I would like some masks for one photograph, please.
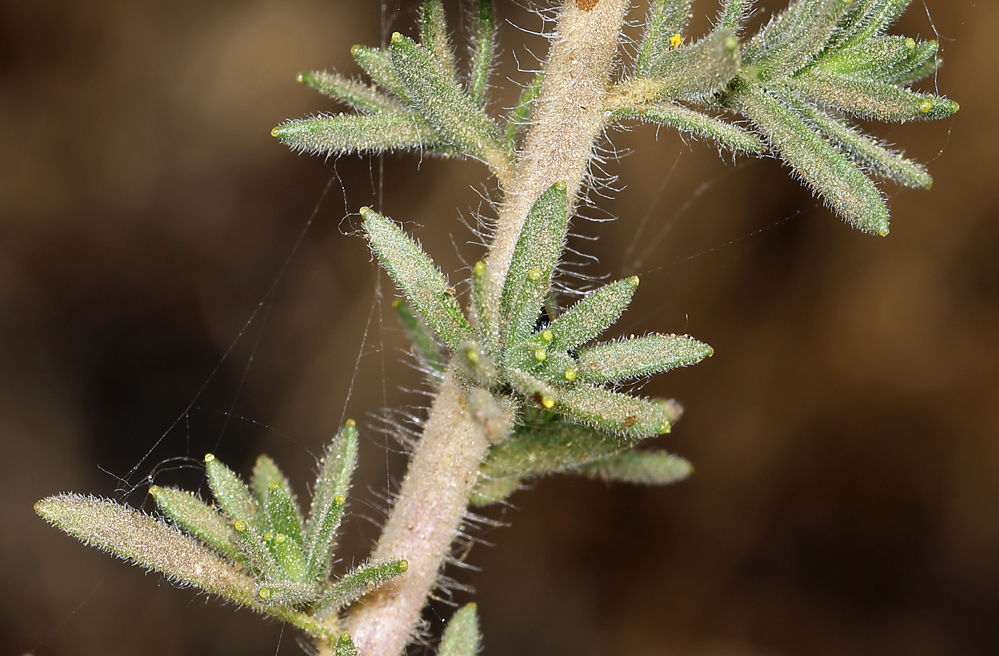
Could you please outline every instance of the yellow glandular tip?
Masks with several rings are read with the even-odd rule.
[[[404,572],[408,570],[409,565],[408,561],[404,559],[400,561],[399,566],[400,571]]]
[[[340,505],[344,505],[346,500],[344,495],[339,495],[334,498],[334,502]]]
[[[628,279],[634,284],[636,288],[640,285],[640,280],[638,276],[637,275],[632,277]]]
[[[204,461],[205,463],[209,463],[215,460],[215,456],[211,453],[207,453],[204,457]]]
[[[352,639],[349,633],[345,631],[340,634],[338,640],[341,640],[348,641]]]
[[[547,329],[542,332],[542,337],[546,342],[550,342],[553,341],[553,334],[551,330]]]
[[[153,485],[151,486],[150,486],[148,491],[150,495],[154,496],[155,497],[158,493],[160,489],[158,485]]]
[[[305,76],[303,73],[299,73],[298,75],[297,73],[296,80],[300,83],[304,83],[305,81]]]
[[[247,524],[241,520],[234,523],[233,528],[238,532],[243,532],[247,530]]]
[[[272,540],[274,536],[272,532],[267,532],[262,536],[265,541],[268,542],[272,541]]]
[[[270,133],[272,137],[279,137],[280,135],[281,126],[277,126],[272,129]]]
[[[477,261],[474,266],[474,273],[480,276],[486,273],[486,267],[483,261]]]
[[[557,181],[554,186],[556,190],[560,191],[564,191],[565,190],[567,186],[565,181]]]
[[[670,43],[671,47],[679,47],[682,43],[682,35],[679,33],[674,33],[670,38]]]
[[[535,359],[539,362],[545,361],[547,357],[547,351],[543,348],[538,348],[534,354]]]
[[[542,404],[546,409],[550,409],[554,407],[555,403],[555,399],[548,395],[542,396]]]
[[[352,56],[356,57],[361,50],[362,50],[362,46],[358,45],[355,45],[351,47],[350,52]]]
[[[533,269],[528,273],[528,277],[533,281],[538,281],[541,279],[542,273],[540,269]]]
[[[402,34],[398,32],[394,32],[391,36],[391,40],[393,43],[397,43],[403,40],[404,38]]]
[[[578,374],[578,370],[574,368],[569,368],[571,369],[566,370],[564,376],[567,381],[573,381],[577,378]]]
[[[258,597],[265,600],[270,598],[272,592],[267,588],[263,587],[258,590]]]
[[[353,428],[357,426],[355,420],[351,419],[347,419],[345,423],[345,427],[349,428]]]
[[[287,536],[282,533],[278,533],[274,538],[275,542],[279,544],[283,543],[287,540]]]
[[[480,356],[477,350],[473,349],[469,349],[466,353],[466,356],[469,362],[474,365],[478,364],[479,360],[480,360]]]
[[[362,206],[359,210],[359,212],[362,217],[366,216],[367,213],[371,211],[369,207],[365,206]]]
[[[268,483],[268,488],[269,490],[273,490],[277,488],[279,486],[279,482],[277,481],[272,481]]]

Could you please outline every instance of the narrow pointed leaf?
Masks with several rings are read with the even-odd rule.
[[[501,313],[504,323],[501,333],[507,344],[515,344],[527,337],[533,329],[538,312],[550,288],[552,276],[565,243],[569,220],[565,182],[556,182],[543,193],[533,205],[525,221],[508,271],[500,305]]]
[[[376,113],[384,111],[405,111],[405,106],[400,102],[361,82],[347,78],[341,75],[324,71],[311,71],[299,75],[298,80],[307,86],[327,96],[342,102],[365,113]]]
[[[321,618],[331,613],[335,613],[375,590],[387,582],[403,574],[408,568],[408,561],[401,559],[377,563],[367,563],[349,572],[341,579],[333,584],[331,588],[316,605],[314,612],[315,616]]]
[[[506,157],[499,145],[498,135],[494,123],[478,104],[458,87],[456,80],[423,49],[405,36],[394,33],[390,49],[394,69],[423,115],[447,143],[456,147],[459,151],[480,159],[497,169],[506,169]]]
[[[470,75],[469,92],[473,100],[483,108],[486,103],[486,95],[488,88],[488,82],[493,62],[494,52],[495,28],[492,0],[477,0],[477,5],[472,32]]]
[[[669,414],[662,405],[652,401],[590,385],[580,384],[558,390],[556,401],[553,411],[563,415],[574,422],[589,426],[604,432],[638,440],[670,432],[671,427]]]
[[[464,606],[455,613],[447,625],[438,652],[438,656],[475,656],[479,648],[480,636],[476,604],[471,603]]]
[[[620,381],[646,376],[697,363],[713,354],[711,347],[688,336],[652,334],[646,336],[599,344],[580,351],[578,365],[578,381],[593,383]]]
[[[357,63],[367,74],[372,81],[408,104],[412,102],[404,84],[395,72],[388,51],[356,45],[351,48],[351,53]]]
[[[824,59],[816,68],[817,72],[824,74],[841,75],[890,84],[900,84],[899,80],[906,80],[917,71],[922,70],[929,61],[935,62],[938,47],[935,41],[918,42],[913,39],[900,36],[882,36],[870,39],[853,47],[842,50]]]
[[[796,115],[760,88],[748,84],[740,86],[737,97],[740,107],[767,137],[771,145],[805,182],[821,195],[832,208],[851,224],[866,232],[883,236],[888,234],[889,224],[888,209],[880,193],[871,181],[848,159],[824,140]]]
[[[905,10],[912,0],[854,0],[850,9],[847,20],[843,20],[843,28],[840,34],[834,36],[831,45],[835,47],[848,47],[864,41],[885,31]]]
[[[423,7],[421,30],[421,43],[426,51],[438,62],[452,80],[455,79],[454,57],[450,39],[448,35],[446,17],[442,0],[426,0]]]
[[[692,0],[654,0],[650,9],[650,13],[647,19],[645,32],[636,62],[635,69],[637,75],[650,76],[653,64],[661,54],[678,45],[675,37],[682,34],[690,19]]]
[[[283,578],[283,569],[279,566],[274,554],[267,543],[268,539],[272,539],[273,533],[261,533],[252,525],[242,520],[236,520],[233,524],[233,532],[236,545],[244,555],[249,564],[261,575],[267,580]]]
[[[932,178],[922,165],[904,157],[880,144],[873,138],[865,135],[807,103],[801,102],[795,105],[797,110],[818,129],[839,145],[841,150],[853,161],[879,176],[910,187],[928,189],[932,186]]]
[[[207,478],[214,497],[232,521],[242,521],[258,529],[260,534],[270,530],[269,522],[261,507],[251,494],[243,480],[217,459],[214,455],[209,453],[204,457]]]
[[[814,102],[831,106],[864,118],[900,122],[912,120],[929,120],[947,117],[957,112],[960,106],[954,101],[934,95],[915,92],[897,86],[831,74],[815,74],[797,77],[792,81],[793,88]]]
[[[446,365],[445,359],[431,329],[422,318],[415,313],[408,303],[401,299],[396,299],[392,304],[412,343],[416,353],[422,363],[439,373],[443,373]]]
[[[614,118],[618,120],[633,119],[664,126],[686,133],[715,140],[719,145],[738,151],[759,154],[765,150],[765,146],[758,136],[728,122],[671,102],[661,102],[655,104],[623,109],[615,111]]]
[[[694,471],[689,461],[662,451],[628,451],[584,465],[577,470],[579,474],[595,479],[644,485],[663,485],[678,482],[688,477]]]
[[[531,420],[517,427],[511,438],[490,448],[480,469],[480,482],[476,488],[486,498],[502,499],[514,491],[520,478],[530,478],[574,469],[584,464],[606,458],[634,445],[638,441],[628,437],[603,432],[590,427],[571,423],[551,413],[540,416],[536,412]]]
[[[290,484],[274,460],[265,454],[261,454],[255,462],[250,481],[250,488],[259,507],[264,507],[268,496],[269,487],[272,482],[276,482],[290,490]]]
[[[47,521],[90,546],[94,546],[149,569],[162,573],[175,583],[193,586],[245,606],[255,606],[253,597],[254,583],[250,577],[237,571],[234,567],[204,545],[161,522],[138,511],[111,501],[82,495],[64,494],[43,499],[35,505],[35,511]]]
[[[495,283],[492,277],[488,273],[488,265],[480,260],[473,266],[472,285],[472,299],[479,331],[483,337],[487,351],[491,353],[500,353],[499,345],[500,323],[496,306],[490,305],[490,300],[498,297],[494,292]]]
[[[368,208],[362,208],[361,213],[368,238],[382,265],[386,269],[409,303],[416,309],[442,342],[454,350],[463,342],[472,337],[472,331],[448,282],[415,240],[408,236],[392,221]]]
[[[232,560],[244,560],[243,556],[236,546],[231,528],[224,517],[215,509],[203,503],[192,493],[174,488],[166,488],[153,485],[148,490],[160,510],[171,518],[179,526],[198,539],[204,542]]]
[[[303,537],[303,520],[294,497],[290,492],[290,488],[277,481],[272,481],[269,485],[265,506],[274,533],[286,535],[296,546],[300,551],[304,544]]]
[[[378,153],[395,150],[429,150],[449,152],[436,130],[422,119],[412,114],[394,113],[382,113],[370,115],[324,115],[314,118],[289,121],[272,129],[272,135],[282,143],[296,150],[313,154],[327,154]]]
[[[316,485],[307,529],[306,542],[307,570],[310,580],[325,581],[328,575],[335,537],[341,521],[351,477],[357,458],[357,429],[353,420],[349,419],[326,453]]]
[[[639,277],[635,276],[603,286],[592,292],[578,302],[548,326],[553,336],[551,351],[568,351],[586,343],[604,332],[615,323],[629,304],[639,284]]]

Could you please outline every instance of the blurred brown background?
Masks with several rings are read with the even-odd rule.
[[[615,223],[577,223],[577,229],[600,240],[575,244],[600,258],[593,274],[643,275],[642,288],[618,332],[688,332],[714,345],[717,355],[707,363],[654,380],[646,392],[681,398],[688,415],[663,445],[693,460],[696,476],[672,489],[642,489],[566,479],[545,480],[487,515],[511,526],[481,530],[468,561],[484,570],[449,572],[477,589],[488,654],[659,654],[729,656],[784,654],[969,655],[999,654],[999,247],[995,49],[999,4],[926,0],[945,49],[939,87],[963,106],[952,121],[876,128],[929,166],[937,182],[930,193],[890,188],[893,234],[883,240],[843,226],[774,162],[721,159],[711,146],[647,128],[613,135],[622,159],[606,166],[626,187],[590,216],[620,216]],[[356,561],[375,539],[387,489],[405,462],[372,419],[380,407],[420,407],[419,379],[400,353],[406,346],[390,312],[391,286],[383,276],[377,301],[376,270],[348,212],[379,201],[379,161],[350,157],[335,162],[291,154],[267,134],[282,119],[336,107],[293,81],[299,69],[332,67],[354,74],[348,47],[382,39],[379,3],[318,0],[196,2],[12,0],[0,6],[0,443],[3,447],[0,650],[10,654],[301,654],[292,631],[184,590],[80,545],[43,524],[30,507],[41,496],[68,490],[121,497],[125,482],[202,485],[198,461],[208,449],[244,473],[264,450],[284,464],[304,494],[318,452],[347,412],[368,426],[342,556]],[[481,206],[482,166],[408,156],[384,158],[384,210],[410,227],[454,280],[481,252],[460,220]],[[528,79],[511,64],[515,54],[527,69],[545,44],[505,25],[497,84]],[[905,34],[933,37],[932,26],[918,1],[900,25]],[[541,22],[511,2],[499,2],[499,16],[536,31]],[[388,2],[391,27],[412,31],[414,6]],[[703,31],[714,4],[702,2],[693,31]],[[434,601],[427,618],[449,617],[449,606]],[[126,499],[150,510],[142,485]],[[511,93],[495,92],[496,112],[511,103]],[[328,183],[331,187],[309,227],[307,222]]]

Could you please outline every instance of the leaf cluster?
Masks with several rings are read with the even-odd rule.
[[[556,182],[535,201],[523,227],[502,289],[494,289],[488,263],[478,262],[473,266],[470,316],[466,316],[452,286],[421,247],[393,221],[367,208],[361,209],[365,231],[375,253],[406,299],[395,303],[426,367],[441,374],[448,365],[468,388],[488,391],[483,402],[469,395],[486,424],[494,404],[514,403],[519,409],[519,422],[513,433],[497,436],[483,467],[475,503],[497,502],[515,489],[522,479],[554,472],[574,472],[597,477],[649,483],[676,481],[691,470],[683,461],[653,453],[618,455],[650,437],[669,432],[680,414],[678,405],[623,392],[623,384],[700,361],[712,354],[712,348],[686,335],[651,334],[608,342],[592,342],[615,323],[628,306],[640,282],[637,277],[620,280],[594,290],[556,318],[548,315],[553,281],[565,243],[569,219],[565,184]]]
[[[607,104],[610,125],[625,118],[650,122],[713,139],[727,148],[752,154],[772,153],[780,158],[835,211],[850,224],[868,233],[887,235],[890,211],[872,176],[912,187],[929,188],[933,181],[923,166],[906,158],[850,123],[849,118],[898,122],[944,118],[957,111],[958,104],[939,95],[911,90],[911,84],[934,72],[940,65],[937,42],[884,34],[907,7],[911,0],[796,0],[744,44],[737,37],[752,9],[752,0],[727,0],[714,28],[703,38],[684,45],[684,33],[690,13],[691,0],[654,0],[633,71],[612,91]],[[739,114],[750,122],[751,131],[689,105]]]
[[[331,578],[331,561],[357,453],[357,431],[354,422],[349,420],[326,452],[314,490],[309,517],[304,516],[288,480],[273,460],[265,455],[258,457],[249,486],[210,453],[205,458],[206,476],[217,505],[207,505],[189,491],[152,485],[149,490],[159,509],[174,525],[111,501],[76,495],[60,495],[39,501],[35,510],[51,523],[84,542],[161,573],[176,582],[192,586],[291,623],[332,648],[337,656],[352,656],[357,652],[348,633],[338,631],[337,620],[342,609],[406,571],[408,562],[402,559],[365,563],[336,578]]]
[[[351,49],[352,56],[371,81],[370,85],[333,72],[315,71],[298,75],[302,83],[354,109],[356,113],[328,115],[289,121],[273,129],[272,135],[295,149],[323,154],[370,153],[398,150],[415,150],[447,156],[460,155],[484,161],[501,180],[506,176],[511,156],[508,139],[485,110],[489,75],[493,62],[495,24],[491,0],[477,0],[471,24],[471,57],[466,79],[459,79],[442,0],[427,0],[423,8],[419,43],[397,32],[392,35],[390,44],[384,49],[355,46]]]

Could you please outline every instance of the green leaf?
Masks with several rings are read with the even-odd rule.
[[[478,0],[472,29],[471,46],[472,57],[470,67],[469,93],[474,101],[481,107],[485,107],[489,76],[493,63],[494,51],[495,29],[492,0]]]
[[[402,575],[408,568],[408,562],[402,558],[378,563],[367,563],[352,570],[334,584],[328,592],[317,602],[314,612],[315,616],[321,618],[331,613],[335,613],[375,590],[387,582]]]
[[[741,109],[760,129],[776,152],[795,169],[802,179],[821,195],[832,208],[851,224],[866,232],[883,236],[888,235],[889,225],[888,209],[880,193],[870,180],[842,154],[826,142],[799,117],[765,91],[754,85],[742,84],[737,88],[735,97]]]
[[[175,583],[191,585],[244,606],[255,606],[253,597],[254,581],[205,546],[164,523],[135,510],[111,501],[88,496],[64,494],[46,498],[35,504],[35,511],[47,521],[90,546],[94,546],[149,569],[162,573]]]
[[[442,342],[453,350],[472,337],[472,331],[448,282],[415,240],[407,235],[392,221],[368,208],[360,208],[368,238],[382,265],[386,269],[409,303],[416,309]]]
[[[341,75],[324,71],[313,71],[299,74],[298,81],[315,90],[327,96],[347,104],[360,111],[367,113],[377,113],[385,111],[405,111],[405,106],[394,99],[367,85],[355,80],[348,79]]]
[[[484,499],[500,500],[517,489],[520,478],[529,478],[576,469],[581,465],[606,458],[632,446],[639,441],[622,435],[606,433],[587,426],[571,423],[550,412],[532,411],[527,414],[523,424],[517,427],[509,440],[491,446],[481,467],[476,492]]]
[[[311,510],[306,532],[306,550],[309,579],[323,582],[328,575],[335,537],[341,521],[351,477],[357,458],[357,430],[354,420],[348,420],[332,443],[324,458],[313,496]]]
[[[696,363],[714,354],[711,347],[687,336],[653,334],[646,336],[599,344],[592,347],[580,350],[578,364],[578,381],[586,383],[598,383],[618,381],[647,376]]]
[[[932,65],[929,72],[936,68],[937,43],[933,41],[918,42],[911,38],[899,36],[882,36],[871,38],[852,47],[841,50],[825,58],[814,69],[821,74],[840,75],[889,84],[900,84],[923,76],[928,64]]]
[[[660,451],[628,451],[580,467],[577,473],[591,478],[644,485],[664,485],[680,481],[688,477],[693,471],[692,465],[685,459]]]
[[[296,150],[316,154],[378,153],[395,150],[425,150],[447,152],[440,135],[425,121],[413,114],[391,113],[381,113],[370,115],[322,115],[315,118],[292,120],[274,128],[271,134],[284,144]]]
[[[303,517],[287,480],[283,476],[279,479],[269,481],[266,494],[264,506],[274,533],[284,534],[293,540],[300,549],[303,544]]]
[[[419,359],[424,365],[437,372],[442,374],[446,366],[446,361],[435,339],[433,332],[423,319],[414,313],[411,307],[405,300],[396,299],[392,304],[412,343]]]
[[[529,211],[518,240],[507,275],[500,303],[502,321],[501,334],[507,345],[519,343],[529,335],[534,326],[538,311],[549,291],[552,277],[565,243],[569,219],[565,182],[557,182],[540,195]]]
[[[454,55],[447,29],[446,16],[442,0],[426,0],[423,7],[421,26],[421,44],[427,53],[434,58],[452,80],[455,79]]]
[[[653,401],[615,392],[599,387],[583,384],[558,389],[553,410],[577,423],[583,424],[604,432],[637,440],[671,432],[670,414],[661,405]]]
[[[584,297],[547,327],[553,335],[550,348],[554,352],[572,350],[600,335],[616,322],[630,302],[639,284],[639,278],[634,276],[601,287]]]
[[[646,76],[650,75],[654,61],[663,53],[678,45],[675,40],[675,36],[681,35],[690,20],[692,0],[654,0],[650,9],[650,13],[646,23],[646,28],[635,66],[636,75]]]
[[[664,126],[697,136],[713,139],[722,146],[738,151],[759,154],[766,150],[763,142],[754,134],[730,123],[672,102],[661,102],[655,104],[617,110],[613,113],[616,120],[635,119]]]
[[[196,538],[204,542],[232,560],[241,561],[245,559],[236,546],[231,528],[224,517],[216,510],[203,503],[192,493],[174,488],[165,488],[154,485],[148,489],[160,510],[174,520],[178,525]]]
[[[840,33],[835,35],[830,45],[835,48],[848,47],[862,42],[884,31],[905,11],[912,0],[854,0],[844,21],[842,21]]]
[[[394,69],[405,85],[416,106],[445,142],[455,147],[462,152],[486,162],[495,169],[505,170],[507,164],[505,154],[500,146],[495,124],[477,103],[459,88],[454,77],[423,49],[410,39],[398,33],[393,33],[390,52]]]
[[[795,77],[791,82],[794,89],[812,101],[838,108],[864,118],[900,122],[912,120],[929,120],[947,117],[959,110],[957,102],[934,95],[915,92],[892,85],[833,74],[812,74]]]
[[[356,45],[351,48],[351,53],[357,63],[375,83],[409,104],[413,103],[404,84],[395,72],[389,54],[384,50]]]
[[[837,28],[837,24],[849,8],[851,0],[795,0],[790,7],[775,18],[756,35],[745,47],[742,54],[743,62],[753,70],[754,74],[764,81],[778,80],[794,74],[801,69],[823,50]]]
[[[284,572],[267,543],[268,538],[272,538],[272,532],[261,533],[252,525],[243,520],[236,520],[233,524],[233,533],[235,537],[235,543],[254,569],[267,580],[282,580]]]
[[[731,80],[740,70],[740,51],[738,41],[731,30],[721,28],[713,31],[702,39],[689,46],[675,48],[663,53],[649,64],[649,76],[655,78],[660,87],[659,98],[707,102],[715,94],[725,90]]]
[[[541,93],[544,79],[544,73],[538,73],[524,89],[507,123],[505,140],[507,151],[513,153],[516,148],[516,143],[522,133],[530,123],[533,115],[535,102]]]
[[[477,607],[475,603],[469,603],[458,610],[447,624],[438,652],[438,656],[475,656],[479,648],[480,636],[477,614]]]
[[[268,519],[260,506],[250,493],[246,485],[241,478],[217,459],[213,454],[209,453],[204,458],[207,478],[214,497],[222,507],[232,521],[242,521],[257,528],[261,534],[271,529]]]
[[[472,298],[478,329],[484,340],[487,353],[499,353],[499,320],[496,308],[490,305],[490,300],[497,297],[493,290],[495,284],[492,277],[488,273],[488,264],[478,260],[473,267],[472,284]]]
[[[828,116],[820,110],[804,102],[799,102],[794,106],[804,118],[839,145],[840,150],[853,161],[872,173],[910,187],[928,189],[932,186],[932,178],[923,166],[892,151],[879,143],[875,139],[847,126],[841,121]]]

